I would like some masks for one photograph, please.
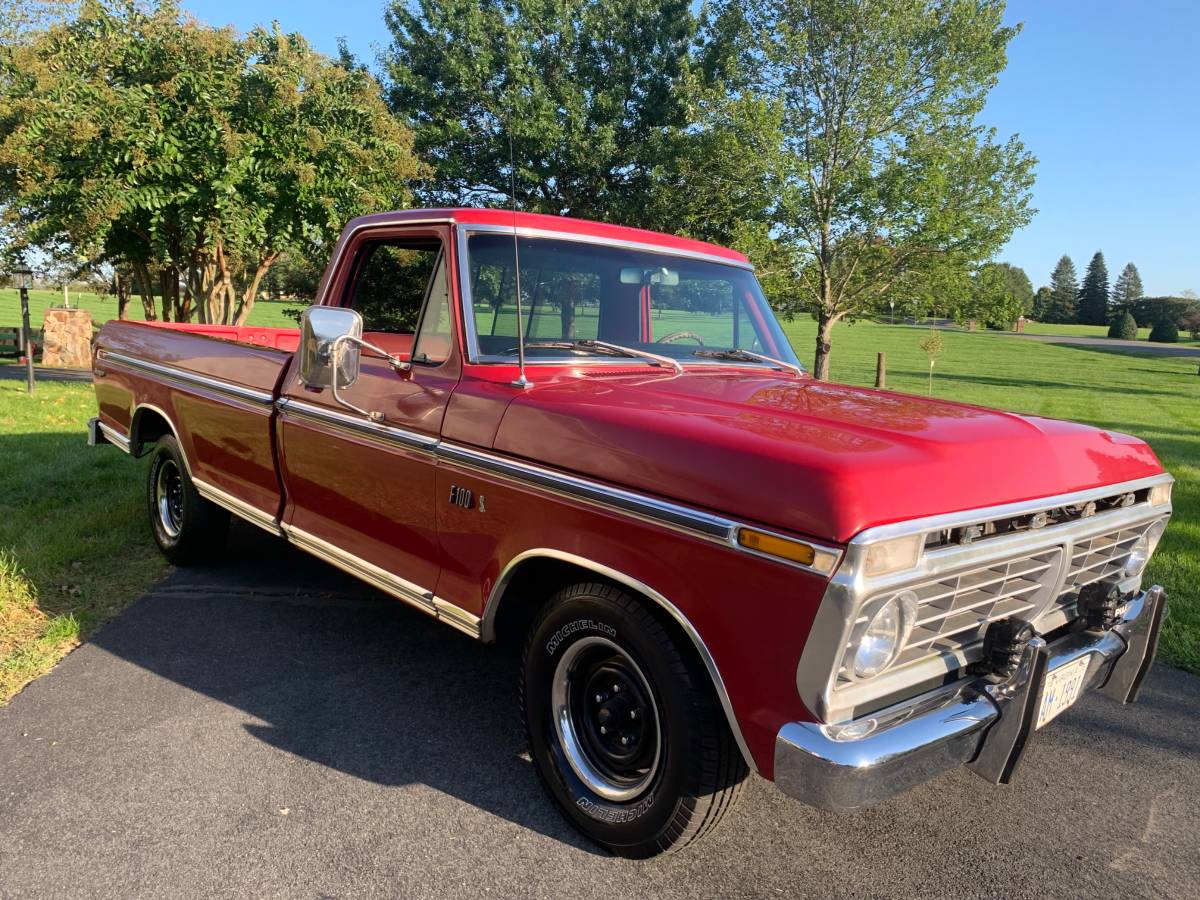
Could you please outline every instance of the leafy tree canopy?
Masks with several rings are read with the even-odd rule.
[[[311,50],[301,36],[258,28],[242,39],[229,29],[214,29],[184,18],[176,3],[89,2],[76,19],[40,32],[5,56],[0,100],[0,202],[20,244],[43,247],[65,241],[89,259],[105,259],[126,269],[141,293],[148,317],[155,317],[155,294],[162,296],[164,318],[244,322],[260,284],[281,250],[322,254],[348,218],[366,210],[402,205],[408,198],[407,182],[419,173],[410,132],[390,115],[375,82],[361,70],[351,71]]]
[[[1029,222],[1034,160],[1015,137],[1004,141],[975,121],[1006,60],[1005,49],[1018,30],[1002,25],[1004,4],[998,0],[754,0],[748,2],[719,3],[718,21],[740,21],[733,71],[741,91],[781,106],[778,201],[769,212],[778,235],[792,248],[800,267],[794,303],[778,304],[785,314],[807,310],[819,321],[814,374],[826,378],[833,324],[874,310],[893,287],[924,269],[945,267],[948,257],[974,269],[998,250],[1017,227]]]
[[[1144,293],[1142,282],[1137,267],[1131,262],[1126,264],[1114,285],[1110,297],[1110,307],[1116,313],[1127,309],[1141,298]]]

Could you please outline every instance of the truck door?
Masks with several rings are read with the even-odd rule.
[[[440,569],[434,502],[435,457],[433,453],[447,403],[462,373],[451,300],[455,287],[452,243],[446,226],[396,226],[365,230],[349,237],[330,274],[323,304],[354,307],[363,317],[364,339],[413,364],[408,372],[397,371],[388,361],[363,350],[357,383],[339,392],[351,403],[373,414],[370,418],[336,403],[331,391],[306,387],[293,370],[282,393],[280,423],[281,468],[288,498],[283,525],[290,539],[314,553],[393,594],[430,609]]]

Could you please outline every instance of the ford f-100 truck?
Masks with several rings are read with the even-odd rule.
[[[345,230],[299,330],[110,322],[100,330],[93,359],[98,409],[89,438],[149,459],[147,491],[153,539],[176,565],[213,560],[224,546],[232,513],[477,639],[523,645],[520,703],[534,764],[565,814],[588,836],[618,854],[641,857],[688,844],[718,823],[752,769],[798,799],[832,810],[862,808],[960,765],[995,783],[1007,783],[1035,733],[1093,688],[1123,703],[1134,700],[1154,655],[1166,604],[1163,589],[1141,581],[1171,512],[1172,480],[1142,440],[1089,426],[813,380],[799,364],[743,255],[715,245],[611,225],[494,210],[440,208],[355,219]]]

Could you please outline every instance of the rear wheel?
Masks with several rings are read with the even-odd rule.
[[[172,564],[183,566],[216,560],[224,550],[230,521],[228,512],[199,495],[189,475],[176,439],[171,435],[164,435],[157,442],[151,456],[147,486],[148,508],[153,536],[161,551]]]
[[[641,858],[681,848],[710,830],[733,804],[747,771],[705,673],[654,614],[632,595],[612,585],[578,584],[557,593],[532,626],[523,659],[522,704],[533,759],[550,792],[574,824],[590,838],[621,856]]]

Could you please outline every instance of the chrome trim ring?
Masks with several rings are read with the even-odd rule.
[[[160,527],[166,536],[173,540],[179,537],[182,530],[183,512],[183,481],[178,467],[173,459],[166,459],[159,465],[155,479],[155,507]]]
[[[551,685],[551,712],[558,740],[569,766],[589,790],[610,801],[625,802],[634,799],[644,792],[654,779],[662,756],[662,730],[657,704],[649,683],[641,669],[623,648],[605,637],[588,636],[570,645],[558,660]],[[643,741],[651,739],[655,742],[648,766],[634,766],[636,746],[628,755],[631,767],[642,773],[632,777],[623,777],[613,765],[617,758],[599,741],[610,742],[605,722],[615,722],[611,743],[631,741],[628,732],[637,732]],[[580,696],[598,681],[594,676],[580,684],[580,664],[588,651],[607,653],[614,670],[621,670],[633,680],[626,685],[618,675],[609,695]],[[622,692],[636,691],[639,697],[615,713],[613,703],[623,701]],[[597,722],[583,721],[595,711]],[[600,675],[605,667],[601,666],[591,671]],[[615,738],[616,728],[626,732]],[[637,719],[639,709],[643,718]]]

